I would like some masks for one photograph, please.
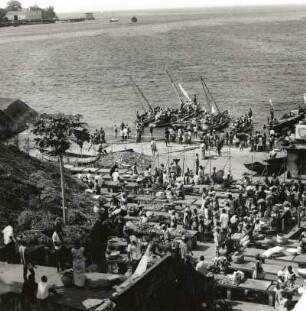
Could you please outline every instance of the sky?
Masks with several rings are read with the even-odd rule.
[[[26,8],[31,5],[36,4],[41,7],[46,7],[50,5],[54,6],[56,12],[71,12],[94,11],[126,10],[147,9],[179,8],[191,7],[222,6],[258,5],[272,5],[295,4],[306,4],[306,0],[20,0],[22,6]],[[0,8],[5,7],[8,0],[0,0]]]

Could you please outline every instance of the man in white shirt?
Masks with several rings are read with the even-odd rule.
[[[133,273],[136,269],[140,261],[142,256],[140,248],[140,246],[137,242],[136,240],[132,240],[131,243],[128,244],[127,251],[129,259],[132,264],[132,271]]]
[[[13,222],[11,221],[10,220],[8,224],[2,231],[2,232],[4,239],[5,249],[4,251],[6,254],[7,263],[13,263],[13,261],[15,253],[15,241],[13,227]]]
[[[224,230],[226,230],[228,228],[229,216],[226,212],[226,211],[227,210],[223,209],[221,214],[220,217],[221,228]]]
[[[38,284],[36,297],[40,300],[44,300],[49,297],[50,292],[57,294],[56,290],[55,290],[53,285],[48,284],[48,280],[46,276],[45,275],[41,277],[41,281]]]
[[[112,178],[113,182],[119,182],[120,181],[119,174],[119,170],[117,169],[116,168],[112,175]]]
[[[52,236],[52,240],[55,251],[56,259],[57,272],[62,271],[65,269],[64,262],[63,249],[64,251],[63,242],[64,242],[63,239],[61,226],[60,224],[56,224],[56,228]]]
[[[196,272],[197,271],[204,275],[207,273],[207,267],[204,261],[204,256],[200,256],[200,260],[198,264],[197,262],[196,268]]]

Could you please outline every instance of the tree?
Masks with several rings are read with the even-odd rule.
[[[9,11],[17,11],[22,10],[22,6],[20,2],[19,1],[15,1],[13,0],[8,2],[7,1],[7,5],[6,10]]]
[[[6,21],[6,16],[5,18],[7,11],[5,10],[0,8],[0,23],[4,21]]]
[[[72,140],[80,147],[81,152],[81,156],[82,156],[82,152],[84,143],[86,142],[90,142],[91,138],[91,136],[87,128],[81,127],[80,128],[76,128],[74,131],[74,136],[76,137]]]
[[[61,179],[62,197],[63,219],[64,224],[66,224],[66,196],[64,175],[63,158],[64,153],[70,148],[72,141],[77,140],[75,135],[77,131],[75,131],[84,125],[80,120],[82,115],[66,115],[62,113],[52,114],[45,113],[40,115],[34,123],[33,132],[36,137],[34,139],[37,147],[42,153],[46,152],[50,152],[59,158]]]
[[[42,19],[46,20],[50,20],[58,18],[57,17],[57,16],[54,10],[54,7],[52,6],[50,6],[42,10]]]
[[[41,11],[42,9],[40,7],[39,8],[37,4],[35,4],[29,7],[30,12],[31,11]]]

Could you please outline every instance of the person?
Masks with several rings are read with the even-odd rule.
[[[166,146],[168,146],[170,139],[170,133],[168,127],[166,127],[165,132],[165,142]]]
[[[198,262],[196,266],[196,271],[197,271],[204,275],[207,273],[207,267],[204,261],[204,259],[205,259],[203,255],[201,255],[200,258],[199,264]]]
[[[255,257],[256,260],[254,264],[252,278],[255,279],[263,279],[265,274],[262,265],[262,261],[259,254],[258,253]]]
[[[84,251],[84,247],[81,247],[80,242],[79,240],[76,240],[75,246],[71,250],[72,255],[73,259],[73,272],[74,284],[79,287],[84,287],[85,285],[85,278],[86,280],[85,273],[85,264]]]
[[[221,227],[223,230],[227,230],[229,221],[229,216],[225,209],[222,209],[222,214],[221,212],[220,219]]]
[[[113,128],[114,130],[114,135],[115,139],[117,139],[118,131],[117,125],[115,124]]]
[[[2,231],[3,236],[4,240],[4,244],[5,246],[4,251],[6,255],[7,264],[8,263],[13,263],[14,258],[15,254],[15,242],[13,226],[13,221],[9,220],[8,224]]]
[[[35,281],[35,276],[34,274],[30,274],[28,279],[25,280],[22,287],[22,291],[23,307],[24,310],[32,310],[35,305],[36,301],[36,297],[38,284]]]
[[[117,167],[114,172],[112,174],[112,181],[115,182],[120,182],[120,180],[119,171]]]
[[[205,159],[206,146],[205,142],[203,142],[200,147],[202,156],[202,160],[206,160]]]
[[[217,253],[219,248],[222,241],[222,237],[221,232],[219,227],[218,226],[215,230],[214,235],[214,241],[216,248],[216,253]]]
[[[112,167],[110,171],[110,175],[112,178],[112,174],[116,171],[114,170],[118,169],[118,162],[115,162],[115,163]]]
[[[150,134],[152,138],[153,136],[154,124],[152,123],[150,123],[149,128]]]
[[[180,256],[184,263],[187,263],[189,260],[190,256],[194,256],[193,255],[191,248],[187,243],[188,242],[188,238],[186,237],[182,237],[182,240],[179,247],[180,251]]]
[[[140,261],[142,256],[141,253],[140,246],[134,238],[128,245],[127,250],[129,261],[131,262],[132,266],[132,271],[133,273],[136,269]]]
[[[57,271],[64,270],[64,258],[63,253],[64,249],[63,244],[64,240],[63,239],[61,224],[59,222],[57,223],[56,224],[54,233],[53,231],[52,240],[55,251],[56,257],[56,263]]]
[[[50,292],[52,292],[56,293],[53,286],[48,283],[48,280],[46,276],[44,274],[41,278],[41,281],[38,283],[37,290],[36,298],[40,300],[44,300],[49,297]]]
[[[205,178],[204,169],[202,165],[199,166],[198,174],[199,178],[199,182],[200,184],[204,184],[205,180]]]
[[[291,265],[290,264],[287,268],[286,272],[285,273],[285,282],[286,282],[288,287],[291,288],[292,288],[294,287],[294,283],[296,279],[296,275],[293,270]]]
[[[31,259],[30,253],[28,248],[23,244],[25,244],[22,239],[21,241],[18,250],[20,256],[21,262],[23,266],[23,277],[25,282],[27,279],[27,273],[28,269],[30,271],[30,275],[35,275],[34,268],[35,266],[32,264]]]
[[[198,175],[200,163],[199,158],[199,156],[197,152],[195,159],[196,170],[195,171],[197,175]]]
[[[278,311],[287,311],[288,309],[288,300],[289,299],[285,298],[285,291],[279,287],[279,286],[277,283],[275,290],[275,309]]]
[[[151,146],[152,154],[155,155],[157,151],[157,147],[156,142],[154,138],[152,138],[151,142]]]

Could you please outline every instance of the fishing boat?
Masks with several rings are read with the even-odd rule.
[[[270,129],[272,129],[277,133],[284,133],[290,130],[294,130],[294,126],[301,120],[304,119],[305,113],[304,111],[301,111],[296,114],[294,112],[290,112],[290,114],[288,115],[284,115],[283,118],[278,121],[277,121],[274,119],[270,124]]]
[[[131,76],[130,79],[133,85],[136,94],[138,98],[140,103],[145,111],[143,114],[139,114],[137,110],[137,114],[135,122],[136,123],[140,123],[144,126],[148,126],[150,124],[155,121],[155,117],[159,112],[160,111],[160,107],[159,106],[153,108],[149,101],[140,88],[135,82]],[[143,102],[145,102],[149,109],[150,110],[146,110],[143,104]]]
[[[214,98],[205,81],[201,75],[200,78],[204,92],[207,104],[210,112],[205,112],[203,120],[198,121],[198,128],[204,132],[208,132],[212,130],[221,130],[226,127],[227,127],[230,121],[230,115],[229,110],[227,110],[221,111]]]
[[[304,107],[299,106],[299,108],[295,110],[291,110],[289,114],[287,114],[283,115],[278,121],[274,116],[274,103],[273,105],[271,98],[270,101],[270,123],[268,117],[269,128],[274,131],[278,134],[286,133],[288,130],[294,131],[295,126],[300,120],[304,119],[306,111],[306,94],[304,94]]]
[[[132,24],[133,23],[137,23],[138,20],[136,16],[133,16],[131,19]]]
[[[287,156],[282,156],[284,157],[280,157],[268,159],[264,161],[266,163],[257,162],[249,163],[245,163],[244,166],[248,169],[255,172],[260,175],[266,174],[270,175],[274,174],[279,175],[283,174],[286,171],[287,167]]]
[[[187,121],[197,117],[201,116],[203,111],[195,99],[191,101],[191,99],[186,91],[180,83],[176,83],[173,79],[168,70],[166,68],[166,73],[168,77],[179,100],[179,108],[173,109],[167,108],[159,112],[155,117],[156,121],[154,122],[154,126],[157,127],[182,126],[185,124],[187,125],[188,123]]]
[[[119,19],[115,18],[112,18],[108,21],[111,23],[119,22]]]
[[[253,129],[253,120],[246,115],[243,115],[243,116],[236,118],[232,123],[230,127],[231,132],[234,134],[243,134],[251,132]]]

